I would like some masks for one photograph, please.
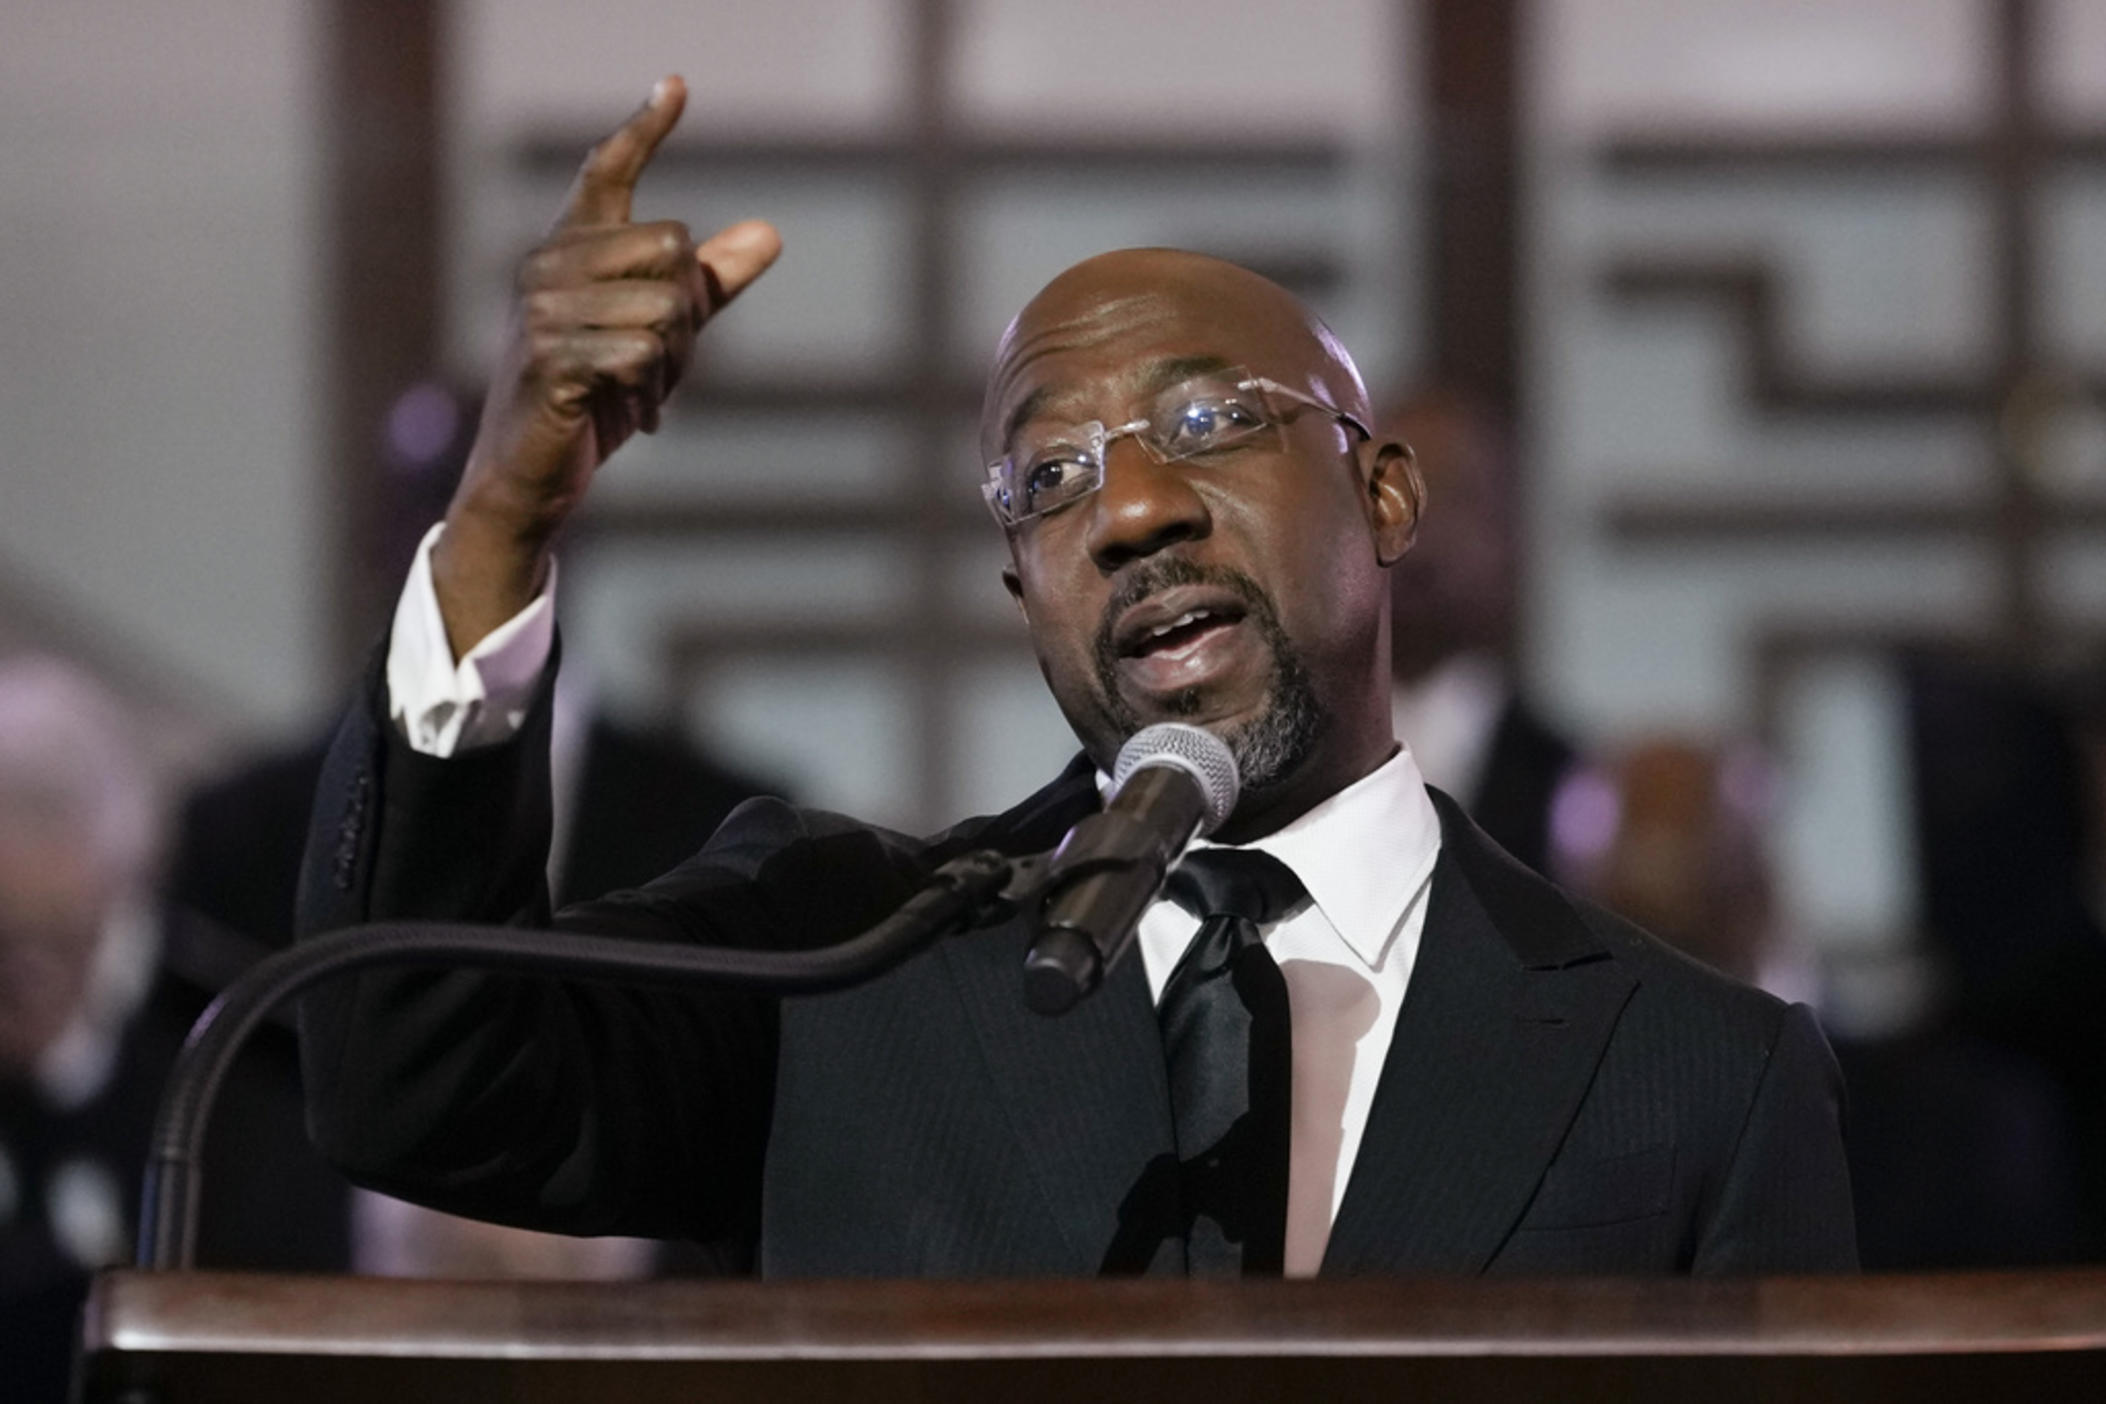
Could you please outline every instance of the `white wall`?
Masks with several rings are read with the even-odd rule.
[[[107,649],[136,651],[148,669],[223,702],[222,720],[237,728],[284,726],[319,704],[321,535],[315,509],[315,284],[321,268],[315,216],[315,64],[307,6],[268,0],[19,0],[0,9],[0,563],[67,616],[86,622]]]

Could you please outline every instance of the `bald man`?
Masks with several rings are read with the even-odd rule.
[[[1299,895],[1258,930],[1292,1022],[1283,1254],[1248,1270],[1312,1272],[1739,1272],[1846,1269],[1855,1262],[1833,1063],[1809,1016],[1695,966],[1523,870],[1426,785],[1390,723],[1388,570],[1412,544],[1422,504],[1409,449],[1371,436],[1365,391],[1343,347],[1289,294],[1242,268],[1168,249],[1108,253],[1061,274],[1020,313],[998,347],[982,420],[987,499],[1011,550],[1003,577],[1083,754],[1013,809],[922,840],[765,800],[742,808],[695,858],[645,888],[551,916],[544,892],[552,538],[609,452],[655,421],[703,323],[774,260],[775,231],[747,222],[695,246],[681,225],[630,221],[631,190],[683,97],[671,79],[587,160],[554,232],[522,269],[520,310],[463,485],[409,580],[389,648],[331,752],[305,888],[307,930],[401,915],[520,921],[646,939],[793,949],[845,939],[890,913],[946,860],[975,848],[1037,853],[1100,805],[1101,774],[1136,727],[1173,718],[1215,731],[1235,752],[1245,789],[1215,842],[1268,855],[1292,874]],[[861,989],[808,1000],[599,988],[466,975],[369,977],[313,996],[305,1011],[307,1070],[323,1145],[356,1178],[442,1209],[568,1232],[690,1237],[745,1248],[771,1276],[1179,1273],[1199,1263],[1156,1008],[1200,923],[1166,900],[1144,913],[1137,952],[1068,1016],[1042,1018],[1020,999],[1026,917],[951,938]]]

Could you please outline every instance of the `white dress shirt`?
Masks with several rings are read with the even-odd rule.
[[[393,620],[387,669],[391,719],[413,750],[439,757],[508,740],[522,725],[535,686],[553,649],[556,567],[552,561],[547,586],[533,602],[482,640],[456,665],[443,623],[431,573],[430,554],[444,527],[434,524],[419,546]]]
[[[1270,836],[1247,846],[1267,851],[1294,871],[1312,900],[1261,933],[1284,978],[1290,998],[1294,1062],[1285,1271],[1290,1277],[1315,1274],[1351,1174],[1423,932],[1428,889],[1440,839],[1438,820],[1409,747],[1401,747],[1385,764]],[[387,669],[391,718],[413,749],[438,756],[502,741],[516,732],[552,646],[554,574],[542,596],[454,664],[428,568],[436,526],[420,548],[396,612]],[[1199,922],[1165,899],[1144,913],[1138,940],[1152,995],[1157,999]]]

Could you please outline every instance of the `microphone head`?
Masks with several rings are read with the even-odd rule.
[[[1121,747],[1113,773],[1113,793],[1122,788],[1130,776],[1144,767],[1167,765],[1182,769],[1195,779],[1203,795],[1205,815],[1198,832],[1209,834],[1225,822],[1236,806],[1240,786],[1235,759],[1226,744],[1211,733],[1192,725],[1174,722],[1153,724],[1135,733]]]

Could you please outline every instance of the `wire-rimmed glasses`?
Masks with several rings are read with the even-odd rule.
[[[1296,410],[1282,405],[1317,409],[1371,438],[1368,428],[1353,416],[1290,386],[1234,368],[1179,383],[1156,396],[1147,415],[1114,427],[1097,422],[1027,426],[1002,458],[988,465],[982,492],[997,521],[1007,530],[1070,506],[1102,486],[1107,450],[1113,441],[1130,435],[1160,464],[1203,459],[1237,451],[1291,419]]]

